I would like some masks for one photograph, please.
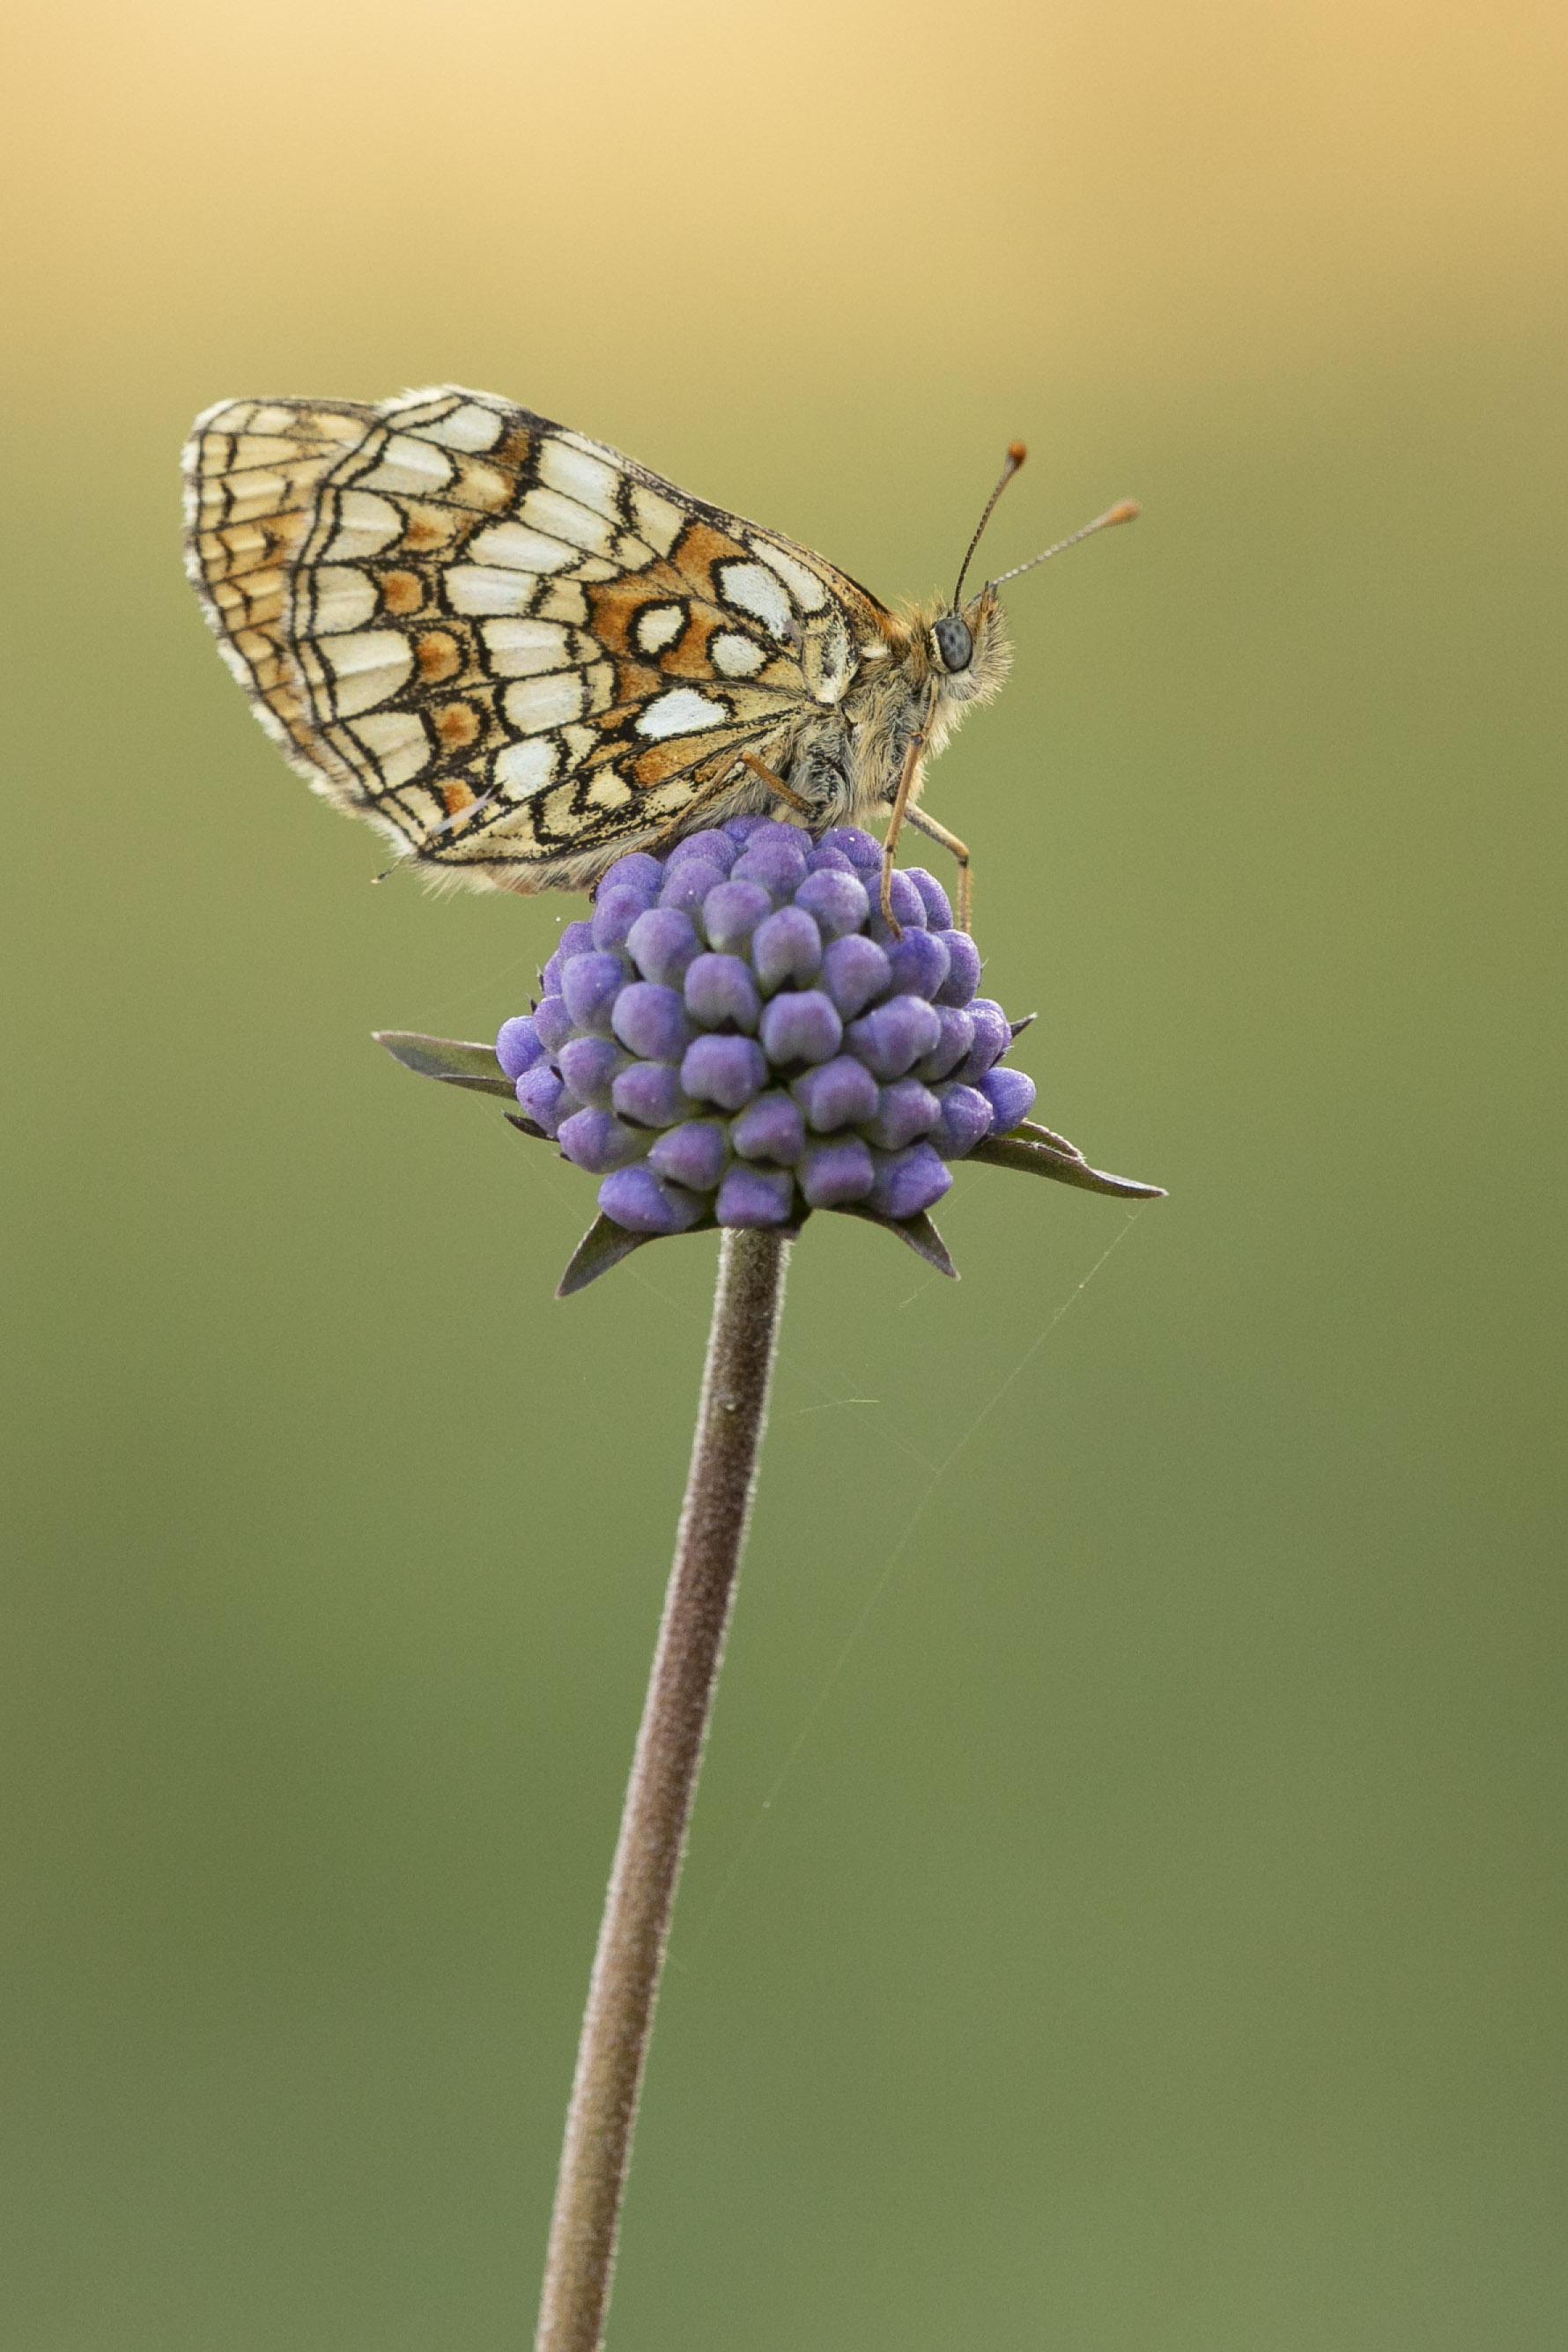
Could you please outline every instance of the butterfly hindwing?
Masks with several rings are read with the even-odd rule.
[[[586,878],[623,848],[677,825],[682,811],[726,783],[744,749],[777,765],[832,711],[862,665],[885,655],[893,624],[878,601],[816,555],[700,501],[603,446],[488,395],[445,387],[372,406],[293,400],[226,402],[199,419],[186,455],[189,566],[212,626],[268,729],[327,797],[372,819],[420,861],[469,879],[523,888]]]

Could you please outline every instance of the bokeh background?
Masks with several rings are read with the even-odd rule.
[[[505,391],[824,551],[889,596],[946,583],[1007,439],[1034,450],[993,529],[996,566],[1133,493],[1145,519],[1015,588],[1016,677],[935,772],[930,804],[973,842],[992,986],[1024,1011],[1043,1113],[1100,1161],[1172,1188],[1145,1211],[975,1170],[942,1213],[959,1286],[848,1220],[818,1220],[796,1254],[773,1423],[639,2135],[611,2346],[810,2352],[1558,2352],[1564,2339],[1561,1055],[1564,22],[1552,2],[806,0],[795,5],[283,0],[269,10],[65,4],[12,19],[5,174],[5,2062],[0,2341],[8,2352],[448,2352],[528,2342],[574,2033],[683,1474],[713,1244],[668,1244],[566,1306],[551,1297],[593,1189],[480,1105],[411,1080],[367,1043],[373,1025],[490,1034],[579,904],[429,899],[284,770],[219,664],[179,572],[174,460],[191,414],[238,392],[386,393],[444,379]]]

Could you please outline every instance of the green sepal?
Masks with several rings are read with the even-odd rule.
[[[680,1238],[681,1234],[635,1234],[602,1213],[580,1243],[558,1285],[556,1296],[563,1298],[581,1290],[621,1262],[636,1249],[654,1241]],[[765,1229],[784,1240],[796,1240],[811,1211],[805,1209],[797,1219]],[[692,1234],[721,1230],[711,1213],[684,1231]]]
[[[925,1212],[902,1221],[895,1221],[858,1203],[839,1203],[832,1213],[847,1214],[876,1224],[898,1237],[941,1273],[954,1280],[961,1278],[936,1228]]]
[[[1138,1199],[1165,1197],[1165,1189],[1090,1168],[1080,1151],[1064,1138],[1032,1121],[1023,1121],[1005,1137],[983,1139],[965,1156],[968,1161],[1031,1172],[1104,1195]]]
[[[403,1066],[419,1074],[465,1089],[483,1092],[515,1101],[515,1087],[498,1066],[493,1048],[490,1045],[437,1038],[413,1033],[388,1031],[371,1034]]]
[[[579,1244],[558,1285],[556,1296],[562,1299],[584,1288],[646,1243],[661,1236],[634,1234],[601,1213]]]

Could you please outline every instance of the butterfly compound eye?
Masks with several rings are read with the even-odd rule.
[[[960,672],[969,667],[973,655],[973,637],[965,622],[956,613],[944,615],[934,624],[933,633],[937,649],[945,668],[951,673]]]

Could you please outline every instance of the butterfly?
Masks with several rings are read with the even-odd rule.
[[[432,877],[517,891],[589,887],[616,858],[752,811],[785,814],[813,830],[888,818],[883,910],[898,835],[906,822],[945,846],[959,862],[959,923],[969,926],[969,851],[918,804],[924,772],[968,709],[996,694],[1011,658],[996,587],[921,605],[899,614],[814,551],[694,497],[604,445],[484,393],[440,386],[373,404],[291,398],[226,400],[199,416],[184,453],[187,570],[224,656],[289,761],[339,808],[367,817]],[[1016,443],[981,523],[1026,454]],[[1072,538],[1136,513],[1125,503]]]

